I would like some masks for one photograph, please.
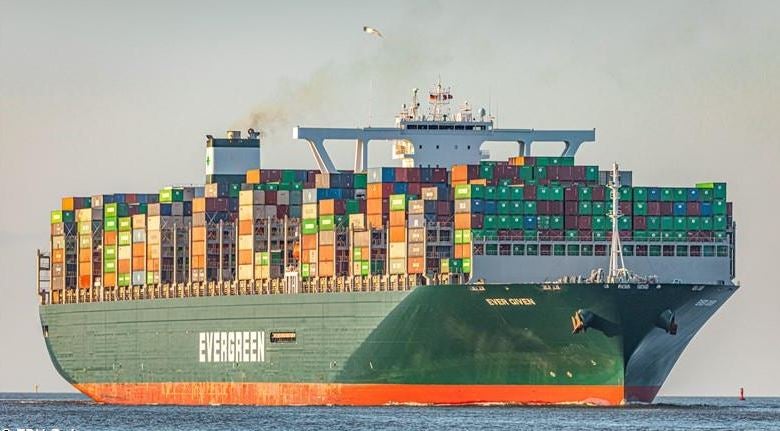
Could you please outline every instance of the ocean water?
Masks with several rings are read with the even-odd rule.
[[[450,407],[396,406],[365,408],[335,407],[238,407],[114,406],[97,404],[78,394],[32,394],[0,393],[0,430],[34,429],[85,430],[365,430],[373,431],[390,430],[644,430],[780,430],[780,398],[750,398],[744,402],[733,398],[704,398],[660,397],[651,405],[634,405],[618,407],[596,407],[562,406],[538,407],[502,406]]]

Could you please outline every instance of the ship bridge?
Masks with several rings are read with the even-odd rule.
[[[475,118],[467,101],[453,117],[447,110],[447,106],[452,97],[450,90],[437,83],[429,93],[430,112],[421,116],[417,99],[418,90],[414,88],[411,105],[403,105],[401,112],[396,116],[396,127],[332,128],[294,127],[293,138],[307,141],[320,171],[324,173],[338,173],[324,145],[327,140],[355,141],[354,172],[364,172],[367,168],[369,144],[374,141],[393,141],[393,158],[400,160],[403,167],[449,167],[456,164],[476,164],[490,156],[481,146],[486,142],[506,142],[517,145],[518,155],[531,156],[534,142],[561,142],[566,144],[560,156],[574,156],[582,144],[595,141],[595,130],[561,130],[501,129],[495,128],[493,118],[487,117],[483,107]]]

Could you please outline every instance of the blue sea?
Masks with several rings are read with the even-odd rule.
[[[0,430],[34,429],[85,430],[342,430],[557,430],[565,429],[578,430],[780,430],[780,398],[750,398],[744,402],[733,398],[697,397],[659,397],[653,405],[635,405],[619,407],[590,407],[568,406],[542,407],[495,406],[489,407],[420,407],[404,406],[361,408],[337,407],[236,407],[114,406],[97,404],[78,394],[34,394],[0,393]]]

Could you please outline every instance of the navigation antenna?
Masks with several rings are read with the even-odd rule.
[[[436,121],[446,121],[449,113],[445,111],[447,106],[453,98],[449,87],[445,88],[442,86],[440,78],[429,94],[429,102],[431,106],[431,120]]]
[[[618,222],[622,214],[619,207],[619,190],[621,186],[619,169],[617,163],[613,163],[611,175],[611,181],[607,187],[611,190],[612,196],[612,209],[608,215],[612,221],[612,234],[610,260],[608,276],[608,282],[617,282],[629,279],[629,273],[625,266],[622,251],[622,247],[620,239]]]

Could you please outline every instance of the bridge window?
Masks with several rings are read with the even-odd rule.
[[[474,128],[474,126],[465,126],[465,129],[468,130],[473,130]]]

